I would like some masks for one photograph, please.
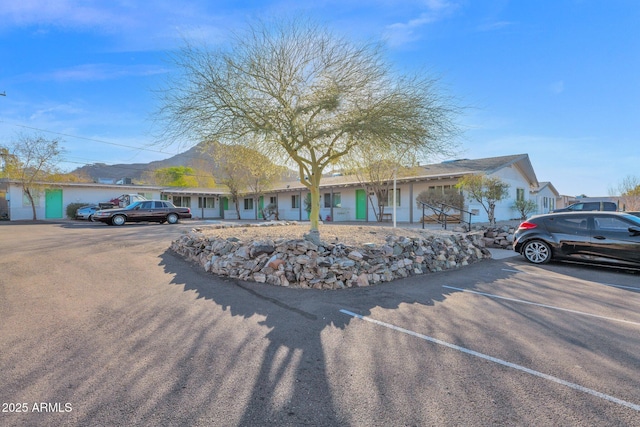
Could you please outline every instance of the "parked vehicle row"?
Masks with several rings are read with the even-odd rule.
[[[553,213],[563,212],[586,211],[617,211],[618,207],[616,203],[612,202],[600,201],[595,201],[593,202],[580,202],[572,204],[564,208],[555,209]]]
[[[93,219],[111,225],[121,226],[128,222],[153,222],[175,224],[181,219],[187,219],[192,217],[190,209],[185,207],[177,207],[168,201],[160,200],[147,200],[135,202],[123,208],[104,209],[96,211],[93,216]]]
[[[591,211],[593,212],[561,212],[534,216],[521,223],[514,236],[513,249],[524,256],[530,263],[543,264],[553,260],[565,260],[640,268],[640,217],[622,212]]]
[[[99,206],[95,205],[86,205],[88,206],[83,206],[79,208],[76,210],[75,219],[79,219],[93,221],[93,216],[98,209],[99,211]]]

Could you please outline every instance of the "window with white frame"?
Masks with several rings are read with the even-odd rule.
[[[298,195],[292,195],[291,198],[291,208],[296,209],[300,208],[300,196]]]
[[[523,188],[517,188],[516,191],[516,200],[518,201],[522,201],[526,200],[523,198],[525,197],[524,190]]]
[[[324,207],[326,208],[337,207],[341,207],[341,193],[337,192],[338,193],[325,193],[324,196]]]
[[[277,197],[275,196],[270,196],[270,202],[268,203],[275,205],[277,204]]]
[[[244,210],[253,210],[254,204],[253,198],[244,198]]]
[[[387,202],[385,206],[392,206],[393,204],[393,189],[390,189],[388,193],[388,197]],[[401,191],[400,189],[396,189],[396,205],[397,207],[401,206]]]
[[[215,208],[215,198],[213,197],[200,197],[198,200],[198,208]]]
[[[191,197],[189,196],[173,196],[172,201],[173,199],[173,204],[178,207],[191,207]]]

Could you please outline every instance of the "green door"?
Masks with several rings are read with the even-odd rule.
[[[221,196],[219,205],[220,213],[220,217],[224,218],[224,211],[227,210],[228,210],[228,198],[226,197],[222,197]]]
[[[50,219],[59,219],[63,218],[63,194],[62,189],[45,189],[45,218]]]
[[[263,219],[264,200],[264,196],[260,196],[259,198],[258,205],[258,217],[259,219]]]
[[[362,189],[358,189],[360,190],[356,190],[356,220],[367,220],[367,202],[366,191]]]

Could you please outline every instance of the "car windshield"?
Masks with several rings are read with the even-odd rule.
[[[635,223],[638,226],[640,226],[640,217],[639,217],[632,214],[626,213],[625,212],[624,217],[628,220]]]
[[[142,203],[141,201],[138,201],[131,204],[126,207],[125,208],[125,209],[130,210],[134,209]]]

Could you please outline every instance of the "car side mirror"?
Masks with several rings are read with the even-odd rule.
[[[638,226],[630,226],[628,229],[629,233],[630,233],[635,236],[638,235],[640,235],[640,227]]]

